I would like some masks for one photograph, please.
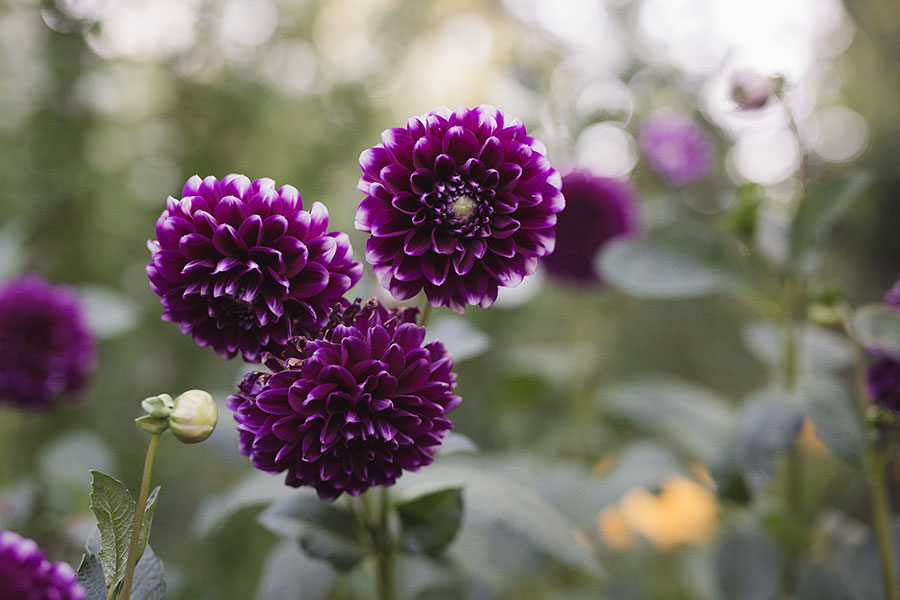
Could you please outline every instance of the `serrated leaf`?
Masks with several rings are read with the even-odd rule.
[[[159,492],[161,488],[158,486],[149,493],[143,516],[141,529],[138,538],[138,543],[136,551],[136,559],[140,562],[148,542],[154,513]]]
[[[365,555],[365,550],[361,544],[354,516],[348,511],[335,504],[323,502],[311,490],[296,490],[292,497],[272,504],[259,517],[260,523],[279,536],[295,538],[305,552],[314,557],[326,560],[339,570],[348,570],[355,566]]]
[[[698,227],[688,228],[670,228],[655,231],[642,238],[612,241],[598,257],[598,269],[609,283],[630,294],[641,297],[663,299],[698,297],[722,290],[743,290],[746,286],[741,273],[733,264],[724,241],[712,231]]]
[[[881,304],[871,304],[862,307],[855,312],[852,318],[852,328],[859,341],[867,348],[886,352],[895,356],[900,356],[900,311]]]
[[[162,560],[155,554],[150,546],[146,546],[146,550],[141,557],[135,568],[131,596],[131,600],[164,600],[166,595],[167,587],[164,576],[164,568]]]
[[[107,594],[107,590],[102,563],[97,555],[92,553],[86,553],[83,557],[80,565],[77,571],[77,580],[79,585],[83,588],[86,593],[86,600],[105,600]]]
[[[857,415],[853,399],[841,385],[835,381],[823,377],[813,380],[802,381],[801,391],[809,416],[817,428],[817,435],[824,445],[834,454],[855,465],[862,465],[861,455],[865,444],[865,431]]]
[[[99,554],[108,588],[121,580],[124,574],[136,504],[124,484],[116,479],[99,471],[92,470],[91,509],[97,520],[101,538],[101,546]]]
[[[867,173],[855,173],[847,177],[824,182],[815,187],[800,204],[790,226],[790,254],[793,264],[808,269],[811,257],[817,245],[830,228],[843,216],[852,204],[862,193],[870,183],[872,177]]]
[[[397,505],[402,527],[401,545],[412,554],[422,553],[434,556],[439,554],[452,542],[458,531],[462,521],[463,509],[462,491],[460,487],[453,487],[432,492],[406,501]]]

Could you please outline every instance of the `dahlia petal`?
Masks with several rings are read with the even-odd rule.
[[[390,158],[386,150],[381,145],[368,149],[362,152],[359,159],[360,166],[365,174],[374,180],[378,180],[381,169],[390,163]]]
[[[239,224],[248,216],[246,205],[235,196],[230,195],[221,199],[215,207],[214,212],[214,216],[219,223],[228,223],[234,225]]]
[[[427,135],[417,140],[413,148],[413,159],[415,168],[426,168],[430,169],[434,167],[436,159],[441,152],[442,145],[440,139],[432,135]]]
[[[401,281],[396,278],[392,278],[389,287],[389,291],[393,297],[399,300],[407,300],[413,297],[421,291],[422,285],[420,281],[415,281],[407,282]]]
[[[395,195],[391,200],[391,205],[396,209],[403,213],[411,215],[416,213],[421,208],[421,203],[418,197],[412,194],[406,193]]]
[[[215,248],[211,239],[205,237],[195,233],[189,233],[181,238],[176,244],[180,253],[185,257],[192,260],[199,259],[213,259],[220,255]]]
[[[320,236],[324,234],[328,226],[329,214],[327,208],[322,204],[318,202],[314,202],[310,208],[309,212],[310,224],[307,234],[309,238]]]
[[[491,230],[494,237],[501,239],[511,236],[520,229],[520,224],[517,220],[505,215],[494,215],[491,221]]]
[[[280,238],[286,234],[289,226],[287,219],[281,214],[267,216],[263,223],[259,243],[270,245],[276,243]]]
[[[412,155],[414,143],[405,128],[391,128],[383,132],[381,137],[385,149],[391,159],[396,163],[403,165],[409,169],[413,169]]]
[[[404,323],[399,326],[396,331],[393,338],[395,343],[400,344],[405,351],[408,352],[420,346],[425,336],[425,328],[412,323]]]
[[[212,237],[213,243],[216,249],[222,254],[226,256],[243,256],[247,254],[248,249],[246,244],[235,229],[231,225],[223,224],[216,229]]]
[[[455,239],[445,230],[441,228],[434,228],[431,232],[431,245],[433,250],[440,254],[452,254],[456,249],[457,244]]]
[[[457,168],[457,162],[449,155],[444,153],[439,155],[435,160],[433,170],[437,178],[444,181],[448,181],[456,174]]]
[[[310,260],[326,265],[330,264],[336,255],[338,245],[334,238],[326,236],[322,236],[311,240],[307,245],[309,252]]]
[[[502,163],[504,156],[501,143],[496,137],[492,136],[486,139],[479,151],[477,156],[488,169],[497,169]]]
[[[499,180],[498,189],[502,191],[509,191],[514,190],[522,175],[523,169],[518,163],[507,162],[502,164],[498,170],[499,174]]]
[[[423,358],[408,365],[406,369],[398,376],[398,392],[404,394],[413,392],[426,382],[430,376],[429,361]]]
[[[407,167],[397,164],[389,164],[381,170],[379,178],[385,185],[388,190],[393,194],[397,194],[410,191],[410,182],[411,172]]]
[[[411,224],[409,216],[397,211],[384,211],[373,222],[371,231],[374,236],[381,237],[387,237],[403,235],[409,231]]]
[[[410,175],[409,184],[411,191],[415,194],[422,194],[430,192],[434,186],[434,174],[432,170],[428,168],[418,168]],[[418,208],[417,203],[414,210]],[[407,195],[413,198],[415,196]]]
[[[419,264],[419,260],[415,257],[398,254],[394,260],[393,267],[394,277],[403,282],[413,282],[422,278],[422,273]]]
[[[403,251],[408,255],[415,256],[419,256],[425,253],[428,249],[432,247],[432,238],[431,233],[426,227],[417,227],[408,232],[405,237],[403,243]],[[369,257],[367,242],[367,259],[371,262],[377,263],[389,260],[396,250],[393,252],[386,252],[376,255],[373,252],[373,257],[378,256],[375,260]],[[371,241],[378,238],[370,238]],[[395,238],[386,238],[390,240]]]
[[[383,203],[379,198],[372,196],[367,196],[358,207],[355,219],[355,226],[358,230],[367,232],[371,231],[372,223],[386,208]]]
[[[176,247],[184,236],[192,233],[193,227],[187,219],[180,217],[168,217],[157,222],[156,229],[157,238],[162,246],[170,248]]]
[[[455,273],[460,276],[465,276],[470,272],[475,263],[475,254],[467,249],[453,254],[452,259],[454,270]]]
[[[474,157],[480,148],[480,145],[475,135],[470,131],[461,126],[453,126],[447,131],[442,140],[442,153],[451,156],[459,166],[470,158]]]
[[[309,262],[306,266],[298,275],[291,280],[291,288],[293,296],[299,298],[309,298],[318,294],[326,288],[329,278],[329,273],[327,268],[318,263]]]
[[[419,265],[421,273],[428,281],[434,285],[442,285],[448,278],[450,262],[447,256],[432,254],[421,259]]]

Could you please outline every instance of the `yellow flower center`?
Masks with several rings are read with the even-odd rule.
[[[455,198],[452,203],[452,209],[456,218],[462,221],[466,221],[471,217],[475,210],[476,204],[475,199],[468,195],[462,195]]]

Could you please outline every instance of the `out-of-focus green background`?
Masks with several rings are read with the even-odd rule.
[[[739,65],[785,75],[815,167],[823,172],[861,166],[873,171],[876,183],[835,232],[823,267],[825,279],[843,286],[852,302],[876,300],[898,275],[900,206],[900,11],[895,0],[775,2],[750,3],[720,0],[462,0],[427,2],[416,0],[4,0],[0,2],[0,277],[30,270],[77,288],[89,304],[100,342],[98,369],[82,399],[45,414],[0,413],[19,427],[12,447],[15,482],[0,508],[0,523],[35,537],[56,558],[77,564],[81,541],[93,525],[88,509],[89,468],[102,468],[136,489],[147,437],[132,424],[144,396],[201,387],[213,393],[220,405],[220,426],[210,441],[192,448],[164,439],[153,479],[163,487],[152,536],[153,549],[165,560],[172,598],[252,599],[266,554],[274,540],[247,511],[205,538],[191,534],[199,503],[234,486],[253,469],[237,451],[234,425],[224,403],[247,366],[224,361],[158,319],[162,310],[145,277],[146,245],[168,194],[177,195],[188,176],[237,172],[296,185],[307,203],[321,200],[330,210],[331,228],[349,231],[359,259],[366,240],[353,230],[359,152],[379,142],[381,131],[440,105],[492,103],[524,119],[530,131],[546,143],[554,164],[587,166],[602,175],[632,178],[640,191],[648,224],[686,215],[708,220],[731,204],[738,182],[762,182],[775,208],[796,193],[797,145],[774,110],[739,116],[727,102],[727,77]],[[722,297],[667,303],[635,300],[609,290],[565,289],[538,274],[489,310],[470,310],[463,319],[481,332],[455,338],[488,347],[457,366],[462,406],[453,414],[456,428],[487,450],[522,450],[590,465],[618,449],[629,434],[598,417],[593,402],[596,390],[641,372],[659,372],[703,383],[735,399],[766,381],[766,369],[746,352],[737,324],[746,314]],[[639,160],[633,136],[643,117],[662,109],[696,114],[717,137],[716,183],[672,193],[651,176]],[[356,294],[377,293],[369,269]]]

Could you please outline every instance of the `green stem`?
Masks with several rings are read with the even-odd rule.
[[[420,324],[421,327],[425,327],[429,320],[432,310],[432,305],[426,299],[424,307],[422,311],[422,316]]]
[[[870,444],[866,462],[867,479],[870,487],[870,498],[872,517],[882,565],[882,574],[887,600],[900,600],[900,590],[895,569],[894,550],[891,514],[885,481],[885,467],[888,461],[883,461],[879,459],[876,443]]]
[[[396,600],[397,596],[396,590],[395,563],[396,553],[395,544],[390,529],[390,504],[389,489],[381,488],[380,498],[375,502],[374,495],[374,490],[370,490],[359,496],[362,505],[361,518],[363,526],[368,535],[370,550],[375,560],[376,587],[378,600]]]
[[[156,451],[161,434],[152,434],[145,459],[140,491],[135,513],[134,526],[132,531],[125,573],[120,600],[128,600],[131,592],[134,570],[137,560],[137,546],[150,487],[151,474]]]

